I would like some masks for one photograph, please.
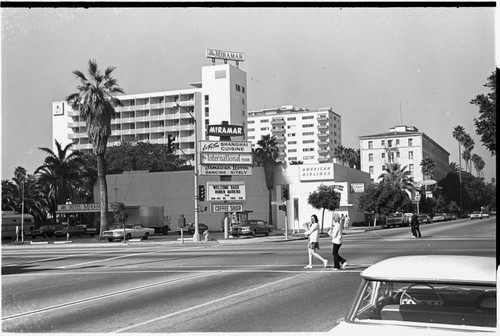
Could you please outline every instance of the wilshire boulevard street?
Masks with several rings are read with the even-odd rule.
[[[346,234],[341,253],[348,259],[347,270],[332,272],[331,240],[324,236],[320,240],[320,254],[329,259],[329,266],[325,270],[316,259],[313,269],[303,269],[307,262],[306,241],[275,236],[244,239],[222,240],[218,243],[186,243],[152,240],[136,243],[74,244],[64,245],[56,244],[15,246],[3,245],[2,250],[2,331],[39,333],[52,332],[258,332],[322,332],[330,330],[338,319],[344,317],[360,283],[359,272],[379,260],[398,255],[449,254],[495,256],[496,218],[472,221],[467,219],[421,225],[422,238],[410,239],[409,228],[393,228]]]

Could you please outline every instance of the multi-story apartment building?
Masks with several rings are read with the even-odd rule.
[[[305,164],[310,163],[319,163],[334,162],[334,149],[338,146],[342,144],[341,137],[341,116],[335,112],[330,108],[321,108],[317,110],[311,110],[291,105],[278,108],[274,108],[251,111],[248,112],[247,124],[248,128],[248,139],[254,147],[262,136],[270,134],[276,136],[277,143],[280,150],[280,159],[285,160],[289,163],[293,161],[301,161]]]
[[[382,173],[384,168],[388,162],[398,162],[403,166],[407,166],[413,177],[416,182],[424,180],[421,163],[424,158],[429,157],[436,163],[432,178],[437,181],[445,177],[449,170],[449,153],[442,147],[423,132],[419,132],[417,128],[413,126],[400,125],[392,128],[386,133],[362,136],[358,137],[360,142],[361,170],[369,173],[372,181],[378,182],[378,178]]]
[[[175,137],[175,141],[181,150],[176,153],[182,158],[193,159],[195,151],[195,139],[194,135],[196,123],[198,140],[203,140],[208,138],[205,131],[209,124],[220,124],[223,120],[231,124],[245,126],[247,108],[246,91],[246,73],[240,69],[230,64],[221,64],[202,67],[202,82],[189,84],[194,88],[169,91],[123,95],[118,97],[124,106],[116,108],[117,116],[111,123],[112,132],[108,142],[108,146],[117,145],[124,141],[146,141],[156,144],[167,144],[169,134]],[[88,152],[92,151],[92,146],[87,135],[85,121],[81,120],[79,111],[74,111],[65,101],[53,102],[53,139],[57,140],[64,145],[70,142],[74,143],[73,149]]]

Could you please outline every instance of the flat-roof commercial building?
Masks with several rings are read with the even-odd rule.
[[[288,105],[278,108],[274,108],[251,111],[248,112],[248,139],[255,146],[262,136],[270,134],[276,136],[276,141],[281,154],[280,159],[289,163],[293,161],[301,161],[305,164],[312,163],[320,163],[335,162],[334,157],[334,149],[342,144],[341,116],[330,108],[322,108],[315,110],[310,110],[306,108],[299,108],[294,105]]]
[[[247,109],[246,88],[246,73],[240,69],[230,64],[222,64],[202,67],[202,82],[190,84],[194,88],[124,95],[118,97],[124,106],[116,108],[117,117],[111,121],[112,132],[108,142],[108,146],[114,146],[126,141],[145,141],[155,144],[167,144],[169,135],[174,136],[181,150],[176,153],[181,157],[186,155],[189,160],[194,159],[195,147],[194,139],[195,125],[193,117],[196,118],[198,140],[204,140],[208,138],[205,131],[209,124],[219,124],[223,121],[227,121],[232,124],[245,126]],[[53,102],[52,137],[64,145],[70,142],[74,144],[73,149],[89,153],[93,150],[86,131],[86,123],[80,117],[79,111],[75,111],[64,101]],[[246,140],[242,137],[236,140]]]
[[[446,177],[449,170],[449,153],[442,147],[423,132],[419,132],[417,128],[413,126],[400,125],[392,128],[388,132],[357,137],[360,142],[361,170],[369,173],[372,181],[378,182],[378,178],[382,173],[384,168],[388,162],[398,162],[403,166],[407,166],[409,171],[415,182],[423,181],[424,177],[422,171],[421,163],[424,158],[429,157],[433,160],[436,166],[434,170],[432,179],[438,181]]]

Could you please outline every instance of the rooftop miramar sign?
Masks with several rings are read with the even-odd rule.
[[[240,62],[244,61],[244,53],[219,50],[211,49],[206,49],[206,58],[220,59],[227,60],[231,60]]]

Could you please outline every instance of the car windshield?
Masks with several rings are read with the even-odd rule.
[[[409,283],[397,282],[371,281],[363,280],[357,298],[346,319],[348,322],[361,323],[373,323],[413,325],[417,324],[428,323],[435,325],[439,324],[495,328],[496,324],[496,288],[492,286],[484,286],[457,284]]]

